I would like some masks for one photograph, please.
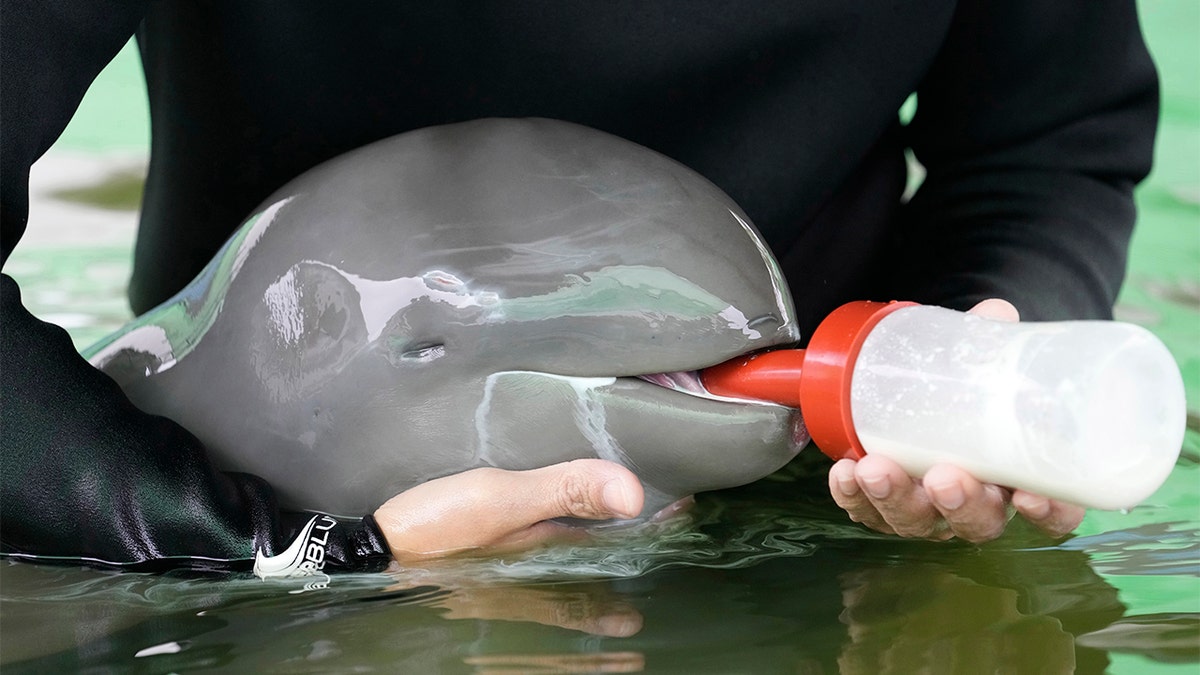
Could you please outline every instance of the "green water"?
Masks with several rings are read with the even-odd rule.
[[[327,589],[304,591],[302,585],[235,578],[152,576],[0,563],[0,668],[8,672],[194,672],[525,672],[902,673],[929,672],[1096,673],[1196,673],[1200,668],[1200,315],[1200,42],[1200,3],[1187,0],[1141,2],[1145,31],[1163,75],[1164,105],[1155,172],[1137,195],[1142,214],[1132,248],[1130,273],[1118,307],[1119,318],[1147,326],[1166,342],[1183,370],[1190,412],[1182,457],[1164,487],[1130,514],[1091,511],[1073,538],[1052,543],[1015,521],[1004,538],[986,545],[915,543],[878,536],[849,524],[825,494],[823,460],[808,452],[785,471],[747,488],[700,496],[688,518],[575,548],[552,548],[512,559],[445,562],[392,575],[338,576]],[[106,209],[121,223],[81,232],[52,225],[48,235],[24,241],[5,269],[19,280],[32,309],[67,326],[79,345],[90,343],[129,318],[122,296],[131,246],[128,207],[141,189],[121,163],[78,183],[49,190],[47,199]],[[55,150],[96,156],[145,151],[147,125],[135,52],[127,49],[99,80]]]

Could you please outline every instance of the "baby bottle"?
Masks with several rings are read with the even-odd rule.
[[[1182,378],[1173,357],[1156,337],[1140,326],[1110,321],[1004,322],[942,308],[908,303],[853,302],[838,308],[818,326],[806,350],[780,350],[742,357],[702,371],[702,381],[712,394],[765,400],[800,408],[815,443],[834,459],[875,454],[889,457],[917,477],[937,463],[954,464],[980,479],[1085,506],[1104,509],[1128,509],[1145,499],[1165,481],[1180,452],[1186,416]]]

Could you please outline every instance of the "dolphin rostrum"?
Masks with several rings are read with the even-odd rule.
[[[794,343],[799,339],[790,295],[778,266],[748,218],[728,196],[697,173],[647,148],[582,126],[544,119],[490,119],[411,131],[342,155],[301,175],[266,200],[186,289],[85,352],[91,362],[117,380],[137,407],[174,419],[204,441],[220,469],[253,472],[274,485],[282,505],[353,517],[370,512],[391,496],[423,481],[485,465],[520,470],[588,456],[621,462],[640,476],[648,492],[644,516],[687,494],[752,482],[780,468],[809,441],[799,412],[783,406],[707,396],[691,372],[754,350]]]

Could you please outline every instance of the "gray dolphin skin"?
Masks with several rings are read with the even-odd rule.
[[[488,119],[413,131],[386,139],[321,164],[280,189],[236,232],[205,270],[181,293],[84,352],[92,363],[114,377],[138,408],[174,419],[204,441],[218,468],[259,474],[276,488],[281,505],[345,516],[369,514],[391,496],[429,479],[483,466],[523,470],[578,458],[599,457],[623,463],[640,477],[648,491],[643,517],[686,495],[752,482],[783,466],[809,441],[798,411],[776,405],[710,397],[691,372],[751,351],[798,341],[790,293],[774,259],[745,214],[718,188],[685,166],[639,145],[578,125],[543,119]]]

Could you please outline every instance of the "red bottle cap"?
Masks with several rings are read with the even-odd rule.
[[[817,446],[826,454],[836,460],[844,458],[859,459],[866,454],[854,429],[850,402],[851,378],[857,357],[868,334],[888,314],[917,303],[856,301],[841,306],[824,319],[814,332],[805,351],[802,376],[799,382],[799,402],[806,426]]]

